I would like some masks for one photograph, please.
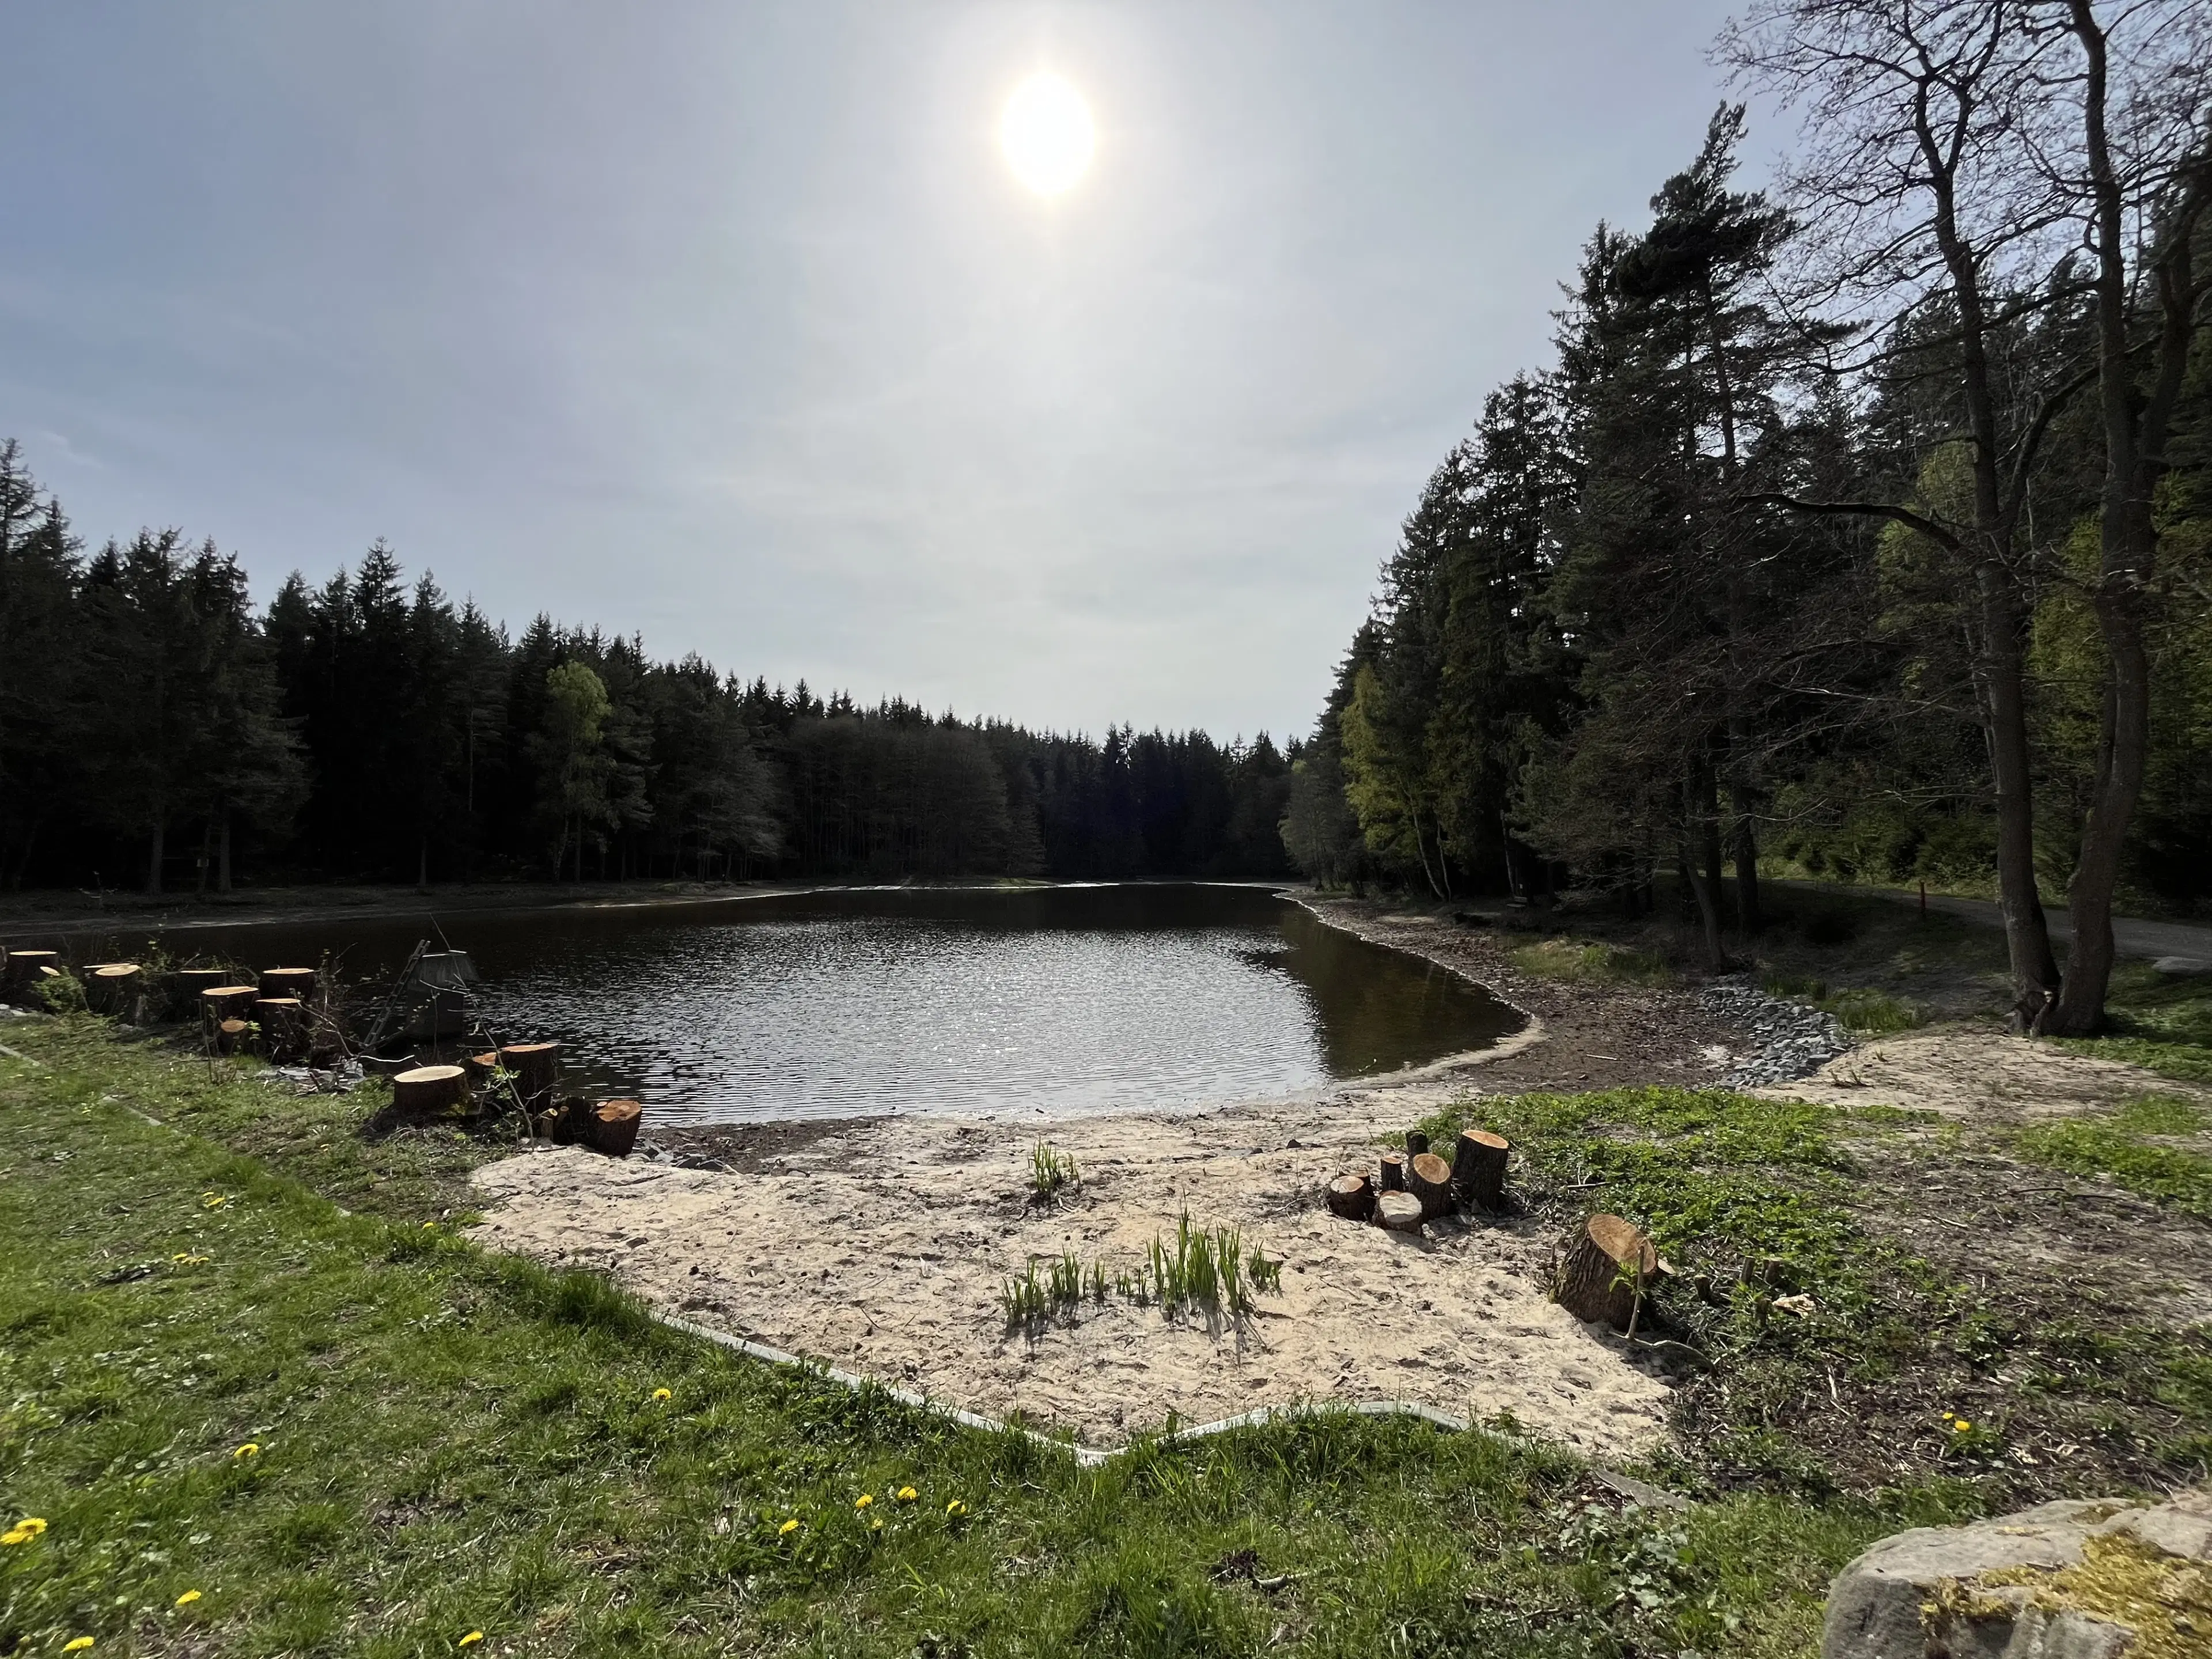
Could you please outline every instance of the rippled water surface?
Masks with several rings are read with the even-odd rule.
[[[998,1115],[1170,1109],[1296,1091],[1485,1046],[1520,1024],[1519,1016],[1471,983],[1412,956],[1363,943],[1264,889],[1133,885],[1018,890],[860,890],[681,907],[470,915],[446,925],[453,945],[470,950],[483,975],[483,1008],[489,1027],[507,1039],[556,1037],[590,1084],[639,1093],[664,1118],[730,1121],[913,1111]],[[303,958],[349,942],[356,973],[396,961],[413,940],[407,923],[239,930],[223,946],[248,958],[287,951]]]

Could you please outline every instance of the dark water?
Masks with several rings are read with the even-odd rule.
[[[1291,1092],[1486,1046],[1520,1025],[1520,1016],[1467,981],[1413,956],[1358,941],[1266,890],[1205,885],[1114,885],[1022,890],[855,890],[711,904],[460,915],[445,923],[452,944],[471,951],[483,976],[481,1006],[488,1026],[503,1040],[557,1038],[587,1085],[641,1095],[664,1120],[732,1121],[912,1111],[1000,1115],[1169,1109]],[[177,933],[172,950],[220,951],[258,966],[341,951],[349,978],[396,967],[423,929],[420,921],[380,920]]]

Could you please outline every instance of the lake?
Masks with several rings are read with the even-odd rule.
[[[484,979],[478,1006],[501,1041],[559,1039],[576,1086],[639,1096],[659,1121],[737,1122],[921,1111],[963,1115],[1059,1115],[1188,1108],[1300,1092],[1486,1047],[1522,1025],[1522,1016],[1475,985],[1418,957],[1360,941],[1267,888],[1205,884],[1105,884],[1012,889],[852,889],[691,904],[459,914],[444,924],[453,945],[470,951]],[[258,967],[341,951],[349,978],[390,972],[425,929],[419,919],[367,919],[176,932],[173,951],[219,951]]]

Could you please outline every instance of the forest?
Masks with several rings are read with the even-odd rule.
[[[1738,86],[1801,113],[1804,141],[1767,192],[1735,188],[1746,107],[1723,104],[1688,166],[1662,182],[1642,227],[1597,226],[1555,312],[1554,357],[1498,386],[1421,493],[1294,771],[1285,838],[1302,871],[1322,882],[1398,882],[1434,896],[1595,887],[1634,915],[1661,882],[1693,905],[1711,964],[1760,926],[1760,868],[1994,891],[2002,905],[2021,1024],[2052,1033],[2090,1031],[2102,1017],[2114,913],[2201,914],[2212,902],[2212,368],[2204,320],[2212,280],[2212,52],[2201,6],[2135,6],[2104,22],[2089,5],[1918,8],[1802,0],[1733,27],[1717,48]],[[2060,974],[2042,907],[2069,902],[2079,936]]]
[[[849,697],[744,682],[696,658],[655,662],[639,641],[536,618],[517,638],[470,603],[453,604],[427,574],[410,585],[394,553],[380,544],[317,587],[295,574],[258,611],[237,558],[164,530],[87,550],[11,442],[0,446],[0,882],[220,893],[246,879],[468,881],[536,878],[1274,878],[1291,872],[1279,832],[1292,761],[1265,736],[1224,747],[1203,734],[1110,730],[1103,742],[931,714],[899,700],[858,708]]]

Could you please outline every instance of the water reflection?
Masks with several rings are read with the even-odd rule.
[[[1291,1092],[1485,1046],[1520,1024],[1518,1015],[1454,974],[1327,927],[1303,908],[1265,890],[1198,885],[1114,885],[1018,890],[860,890],[708,905],[470,915],[445,931],[479,963],[488,1020],[502,1036],[558,1038],[588,1085],[641,1093],[663,1118],[736,1121],[913,1110],[972,1115],[1056,1115],[1181,1107]],[[179,934],[178,946],[223,949],[254,962],[345,946],[353,975],[387,970],[405,955],[421,925],[381,920]]]

